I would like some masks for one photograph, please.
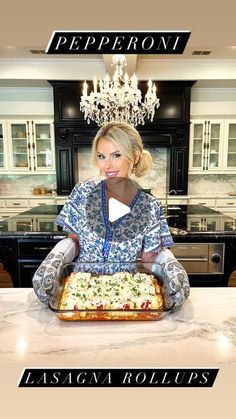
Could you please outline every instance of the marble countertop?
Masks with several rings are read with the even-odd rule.
[[[49,199],[47,200],[54,199],[67,199],[67,196],[63,195],[57,195],[50,194],[52,195],[46,195],[40,194],[41,195],[28,194],[23,195],[25,194],[18,195],[20,194],[15,194],[13,195],[0,195],[0,198],[5,199],[31,199],[29,200],[35,199],[39,200],[40,199]]]
[[[138,322],[64,322],[60,320],[45,306],[37,300],[32,289],[0,289],[0,365],[13,362],[29,366],[41,365],[46,366],[75,365],[79,367],[170,367],[181,366],[216,367],[225,364],[236,364],[236,288],[192,288],[190,297],[179,311],[170,314],[158,321]]]
[[[190,297],[179,311],[171,314],[159,321],[147,322],[107,322],[73,323],[61,321],[37,300],[32,289],[16,289],[0,289],[0,338],[1,412],[3,417],[11,419],[24,415],[24,419],[41,419],[52,415],[60,419],[78,415],[87,418],[120,419],[128,416],[142,419],[148,415],[152,417],[160,416],[166,418],[196,419],[210,417],[221,419],[227,412],[228,417],[235,417],[236,340],[236,288],[192,288]],[[16,388],[24,369],[29,367],[76,368],[187,368],[219,368],[219,373],[213,388],[67,388]]]

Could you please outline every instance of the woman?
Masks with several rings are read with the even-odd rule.
[[[127,264],[135,261],[141,256],[143,263],[147,266],[151,266],[151,270],[157,272],[159,277],[163,279],[167,305],[170,306],[174,303],[180,306],[189,293],[189,285],[186,273],[168,248],[174,245],[161,205],[154,197],[141,191],[131,179],[132,175],[140,177],[151,168],[152,158],[149,152],[143,148],[141,137],[136,129],[126,123],[112,122],[100,128],[93,142],[92,152],[93,162],[97,165],[104,180],[98,183],[91,181],[84,182],[75,186],[58,217],[56,221],[68,234],[68,238],[58,243],[35,273],[33,283],[36,293],[42,302],[46,302],[55,285],[58,272],[66,261],[71,261],[77,256],[76,265],[84,270],[92,270],[98,273],[110,273],[117,265],[119,270],[127,270]],[[109,220],[109,198],[115,198],[130,208],[130,212],[112,223]],[[107,262],[114,262],[110,266]],[[176,295],[176,301],[172,298]],[[122,262],[125,264],[122,269]],[[88,262],[93,262],[92,266]]]

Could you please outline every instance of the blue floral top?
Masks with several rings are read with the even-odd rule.
[[[61,226],[65,232],[78,234],[80,246],[80,252],[77,260],[77,264],[87,262],[100,263],[104,266],[104,262],[131,262],[136,261],[143,249],[146,252],[157,252],[164,247],[169,247],[174,245],[161,205],[154,197],[140,190],[137,191],[136,195],[130,205],[130,212],[113,223],[110,224],[106,208],[106,197],[105,180],[98,183],[91,181],[86,181],[75,186],[57,218],[56,223]]]

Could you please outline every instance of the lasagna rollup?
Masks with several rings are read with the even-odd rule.
[[[159,284],[152,274],[140,273],[133,274],[126,272],[121,272],[110,275],[103,275],[97,276],[87,273],[73,272],[70,276],[65,279],[65,284],[60,303],[60,310],[155,310],[163,308],[163,300]]]

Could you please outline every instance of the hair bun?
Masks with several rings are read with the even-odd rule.
[[[135,166],[134,168],[134,172],[135,176],[140,177],[146,173],[151,170],[152,166],[152,157],[149,151],[145,149],[142,149],[139,160]]]

